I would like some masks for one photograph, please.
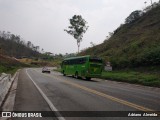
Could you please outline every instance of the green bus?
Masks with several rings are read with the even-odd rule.
[[[77,78],[81,77],[85,77],[88,81],[89,80],[92,78],[100,77],[102,72],[103,67],[103,63],[101,58],[93,57],[92,57],[88,55],[86,56],[82,56],[67,58],[62,61],[61,67],[62,73],[64,76],[67,75],[71,75]]]

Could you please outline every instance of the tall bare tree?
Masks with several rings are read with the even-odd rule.
[[[69,20],[70,22],[70,26],[68,28],[69,30],[64,29],[64,31],[65,31],[69,34],[71,35],[77,40],[78,52],[79,53],[80,42],[82,41],[83,35],[87,30],[89,26],[86,26],[87,22],[83,19],[81,15],[75,15]]]

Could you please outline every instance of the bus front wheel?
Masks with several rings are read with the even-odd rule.
[[[65,72],[63,70],[63,76],[66,76]]]
[[[78,76],[78,72],[75,73],[75,78],[78,79],[79,77]]]

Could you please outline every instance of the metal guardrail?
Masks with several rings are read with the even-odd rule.
[[[4,99],[7,94],[12,82],[11,75],[9,74],[2,73],[0,76],[0,105],[1,105]]]

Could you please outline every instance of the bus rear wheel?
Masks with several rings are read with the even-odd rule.
[[[91,80],[91,77],[86,77],[86,80]]]

